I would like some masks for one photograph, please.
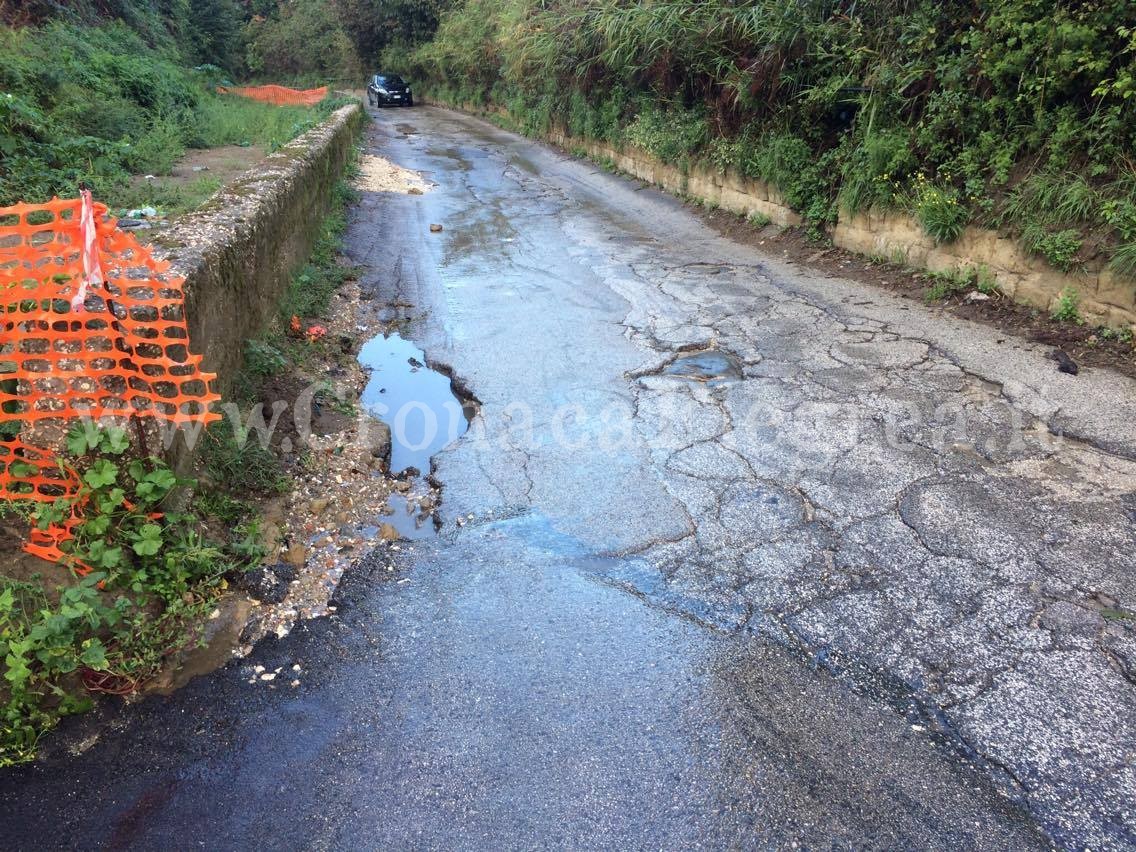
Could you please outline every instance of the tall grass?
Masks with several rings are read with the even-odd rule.
[[[190,147],[207,148],[229,145],[253,144],[264,146],[271,150],[286,143],[318,122],[324,112],[315,107],[293,106],[278,106],[231,94],[211,94],[202,98],[194,113],[194,120],[186,139]]]

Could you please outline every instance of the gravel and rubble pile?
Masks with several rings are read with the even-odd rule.
[[[416,195],[424,194],[432,186],[419,173],[401,167],[381,157],[370,154],[364,154],[359,159],[359,175],[355,183],[358,189],[369,192],[398,192]]]
[[[330,358],[304,365],[304,378],[323,383],[330,396],[342,401],[344,410],[350,412],[341,429],[322,435],[313,432],[299,450],[303,468],[290,495],[266,507],[264,514],[264,538],[269,551],[264,565],[245,586],[257,603],[233,653],[242,657],[258,638],[270,634],[285,636],[297,620],[322,616],[335,610],[330,601],[341,578],[350,567],[376,547],[399,550],[405,524],[393,524],[395,510],[387,502],[393,493],[403,511],[422,523],[433,523],[432,512],[440,498],[433,485],[389,475],[390,428],[356,405],[369,373],[352,358],[348,363]],[[361,295],[358,282],[348,281],[336,295],[327,325],[327,337],[361,342],[392,330],[376,316],[377,307]],[[278,582],[281,575],[288,575],[287,583]]]

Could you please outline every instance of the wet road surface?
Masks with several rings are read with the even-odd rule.
[[[715,234],[674,200],[472,119],[432,108],[380,113],[369,145],[438,185],[424,196],[365,193],[352,219],[348,251],[366,270],[363,282],[404,321],[404,336],[459,377],[481,404],[467,434],[435,456],[435,476],[444,484],[441,536],[368,561],[339,591],[340,613],[259,645],[250,659],[122,712],[100,739],[75,758],[65,750],[82,732],[63,733],[44,763],[0,776],[5,809],[2,847],[518,848],[856,847],[979,848],[1132,844],[1136,710],[1133,569],[1136,424],[1132,383],[1101,370],[1063,377],[1040,350],[859,285],[816,276]],[[281,670],[280,684],[248,683],[251,665]]]

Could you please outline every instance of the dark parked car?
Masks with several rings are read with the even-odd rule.
[[[373,106],[394,105],[413,106],[413,96],[409,85],[397,75],[389,74],[376,74],[367,87],[368,101]]]

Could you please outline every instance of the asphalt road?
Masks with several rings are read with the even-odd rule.
[[[70,754],[92,722],[72,726],[40,765],[0,775],[0,848],[782,848],[1121,848],[1136,845],[1136,632],[1133,563],[1136,558],[1136,386],[1106,370],[1065,377],[1041,349],[852,282],[819,276],[716,234],[674,199],[468,117],[427,108],[380,112],[369,147],[437,184],[425,196],[366,193],[353,214],[347,251],[367,271],[362,282],[404,322],[404,334],[457,376],[481,404],[468,433],[434,458],[444,492],[442,537],[367,562],[339,591],[340,613],[259,645],[251,658],[120,712],[93,745]],[[248,683],[251,665],[281,670],[280,683]]]

